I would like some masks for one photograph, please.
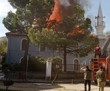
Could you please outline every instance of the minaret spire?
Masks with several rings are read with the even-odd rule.
[[[101,17],[103,17],[101,6],[101,4],[99,4],[98,16]]]
[[[96,27],[95,25],[97,35],[99,39],[103,39],[104,37],[103,31],[105,27],[105,22],[104,24],[103,17],[104,19],[101,7],[101,3],[100,2],[99,7],[98,14],[96,18],[97,20]]]

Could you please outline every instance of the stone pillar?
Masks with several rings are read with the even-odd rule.
[[[52,69],[52,62],[51,61],[47,61],[46,66],[46,79],[50,79],[49,80],[51,79]]]

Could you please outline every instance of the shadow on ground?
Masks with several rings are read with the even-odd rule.
[[[49,83],[14,83],[14,85],[10,86],[9,89],[14,90],[27,91],[37,91],[46,90],[47,91],[53,89],[58,89],[63,88],[63,87],[56,84],[53,85]],[[5,89],[5,87],[1,81],[0,84],[0,89]]]
[[[43,90],[48,90],[46,91],[53,89],[59,89],[63,88],[63,87],[57,84],[49,85],[44,84],[46,85],[39,85],[33,84],[37,86],[38,90],[38,91]]]

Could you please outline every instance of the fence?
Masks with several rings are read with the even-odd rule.
[[[79,65],[73,64],[67,64],[66,67],[67,68],[66,71],[68,72],[64,73],[66,72],[63,72],[64,68],[64,64],[60,64],[62,65],[62,70],[59,74],[59,78],[77,78],[75,77],[80,78],[81,77],[82,78],[83,76],[83,72],[80,71],[80,68],[83,66],[85,65],[77,64]],[[27,77],[30,79],[45,79],[45,72],[39,72],[41,73],[37,72],[39,73],[33,72],[28,72],[28,76]],[[9,77],[13,79],[25,79],[26,78],[26,72],[10,72]],[[56,74],[56,69],[55,72],[52,70],[52,76],[54,77]]]
[[[66,67],[66,71],[67,71],[80,72],[81,67],[85,66],[84,65],[78,64],[67,64]],[[64,69],[64,64],[62,64],[62,72]]]
[[[26,79],[26,72],[22,72],[14,71],[16,72],[12,71],[10,73],[9,71],[8,77],[11,79],[22,79],[20,80]],[[45,79],[45,72],[38,73],[34,72],[28,72],[27,77],[29,79]]]

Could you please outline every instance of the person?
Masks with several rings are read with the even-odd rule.
[[[88,66],[85,66],[80,69],[84,71],[84,85],[85,91],[87,91],[87,83],[88,85],[88,91],[92,90],[91,89],[91,82],[92,76],[92,72],[89,68]]]
[[[98,45],[95,49],[95,59],[97,55],[98,55],[100,59],[101,54],[101,50],[99,46]]]
[[[104,91],[104,87],[106,83],[106,81],[105,74],[103,66],[99,67],[101,68],[96,72],[96,78],[98,83],[99,89],[99,91]]]
[[[106,72],[108,75],[110,71],[109,67],[110,67],[109,61],[110,63],[110,53],[109,53],[106,59],[106,63],[105,70],[106,68]]]

